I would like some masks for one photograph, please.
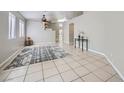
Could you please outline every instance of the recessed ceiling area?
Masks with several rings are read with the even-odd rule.
[[[42,16],[45,15],[46,15],[47,20],[53,22],[58,22],[56,21],[64,18],[66,18],[68,20],[73,18],[77,16],[79,16],[83,14],[83,11],[20,11],[21,14],[28,20],[41,21]]]

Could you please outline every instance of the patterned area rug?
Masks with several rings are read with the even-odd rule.
[[[19,55],[13,60],[11,64],[6,67],[5,70],[10,69],[12,69],[18,67],[27,65],[41,62],[45,61],[52,60],[65,57],[67,54],[68,56],[68,53],[64,53],[66,52],[61,48],[57,46],[44,46],[40,47],[42,46],[38,47],[28,48],[23,49]]]

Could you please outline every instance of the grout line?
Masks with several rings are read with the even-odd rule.
[[[75,79],[69,82],[72,82],[78,79],[81,79],[83,83],[84,82],[85,82],[82,78],[78,77],[80,78]]]
[[[15,70],[11,69],[10,73],[8,74],[4,81],[13,79],[18,78],[24,76],[26,75],[22,75],[18,76],[8,79],[7,78],[11,73],[12,72],[17,70]],[[17,69],[18,72],[18,70],[22,70],[21,69]],[[22,69],[27,69],[28,68],[24,68]]]
[[[12,71],[12,69],[7,76],[6,76],[4,80],[3,78],[3,82],[5,82]]]
[[[90,72],[93,72],[97,70],[102,68],[102,67],[109,65],[107,64],[106,64],[102,66],[99,67],[92,63],[88,63],[81,66],[84,66],[86,69],[85,65],[90,64],[94,65],[94,66],[98,68]],[[87,69],[90,71],[88,68]],[[87,61],[88,61],[88,60],[87,59]],[[103,70],[104,69],[102,69],[102,70]],[[105,72],[106,72],[106,71],[105,70]],[[107,73],[108,73],[108,72],[107,71]],[[110,73],[109,72],[109,74],[110,74]]]
[[[115,76],[116,75],[112,75],[111,77],[104,81],[106,82]]]
[[[35,72],[28,73],[29,76],[30,74],[34,74],[34,73],[40,72],[41,70],[35,71]],[[18,78],[26,75],[17,76],[18,77],[10,78],[10,79],[8,79],[9,81],[10,79]],[[21,69],[18,69],[18,70],[21,70]],[[11,72],[16,70],[13,70]],[[27,68],[26,68],[27,69]],[[26,70],[27,71],[27,70]]]
[[[27,74],[29,68],[30,62],[29,64],[26,71],[23,82],[25,82],[25,81]]]
[[[109,58],[110,57],[106,56],[107,55],[103,53],[95,50],[90,49],[90,51],[91,51],[97,54],[103,55],[105,57],[109,64],[113,65],[112,66],[118,74],[123,81],[124,81],[124,77],[120,71],[118,69],[112,62]]]
[[[96,76],[98,79],[102,80],[102,82],[106,82],[100,78],[95,74],[92,72],[92,74]]]
[[[46,79],[53,77],[57,75],[59,75],[59,73],[56,74],[52,75],[51,75],[45,78]]]
[[[110,65],[108,64],[107,64],[102,67],[101,68],[102,70],[112,75],[118,74],[117,73],[115,70],[116,73],[114,74],[111,73],[103,69],[103,67]],[[112,69],[114,68],[112,67],[111,65]]]
[[[84,81],[74,70],[69,64],[67,64],[76,75],[80,78],[81,78],[82,81]],[[66,60],[63,61],[68,62]],[[82,65],[81,64],[81,66],[82,66]]]
[[[97,60],[96,61],[100,61],[100,59],[104,59],[104,58],[107,59],[103,56],[103,58],[101,57],[98,59],[97,58],[94,58],[95,56],[97,56],[98,53],[96,53],[96,55],[95,54],[93,55],[91,54],[90,57],[91,57]],[[107,64],[103,66],[109,65]],[[97,70],[98,70],[99,68],[101,68],[100,66]],[[92,53],[94,53],[93,51]],[[109,62],[107,61],[110,64]],[[95,65],[95,64],[92,64]],[[88,55],[89,56],[89,55]],[[92,55],[92,56],[91,55]],[[88,61],[88,60],[87,60]],[[113,68],[113,67],[112,67]],[[105,72],[106,72],[106,71]],[[107,72],[108,73],[108,72]],[[117,72],[116,73],[117,73]],[[109,73],[110,74],[110,73]]]
[[[45,82],[44,75],[43,63],[41,63],[42,67],[42,72],[43,78],[43,82]]]
[[[77,73],[76,73],[74,69],[76,68],[72,68],[70,65],[69,65],[65,59],[61,59],[66,63],[64,64],[67,64],[71,69],[68,70],[64,72],[59,72],[59,69],[58,69],[56,64],[55,64],[54,60],[52,60],[56,68],[59,73],[58,74],[60,74],[62,80],[64,81],[64,80],[61,75],[61,74],[69,71],[70,70],[71,70],[78,76],[79,76],[77,79],[71,80],[73,81],[79,79],[79,78],[84,81],[82,78],[83,77],[91,73],[95,75],[95,76],[101,80],[98,76],[93,73],[95,71],[102,68],[103,67],[108,65],[111,64],[107,61],[109,64],[107,64],[103,66],[99,67],[94,64],[87,60],[87,58],[92,58],[97,61],[101,61],[99,60],[104,58],[105,57],[101,58],[101,57],[97,59],[97,58],[94,57],[98,55],[89,54],[91,55],[86,54],[88,53],[87,51],[85,55],[86,55],[88,56],[84,58],[80,57],[81,55],[80,56],[77,54],[69,56],[70,57],[72,58],[74,62],[76,62],[82,66],[80,67],[82,67],[86,68],[89,72],[89,73],[85,75],[80,77]],[[90,62],[90,64],[94,65],[94,66],[98,67],[98,68],[92,71],[91,71],[87,68],[85,66],[86,64],[83,65],[77,62],[81,60],[85,60],[89,62]],[[26,74],[25,72],[23,83],[24,82],[27,75],[27,74],[30,64],[29,64],[26,70]],[[41,61],[42,72],[43,76],[43,81],[45,81],[44,78],[45,80],[44,76],[44,73],[43,64]],[[82,59],[78,60],[74,59],[72,56],[78,56]],[[117,73],[113,75],[111,74],[112,75],[109,79],[105,80],[105,82],[113,77],[118,73],[116,72]],[[6,76],[5,80],[6,80],[8,76],[9,76],[12,71],[12,69],[9,74]],[[54,75],[52,75],[48,77],[47,78],[57,75],[57,74]],[[106,71],[105,71],[105,72],[109,73]],[[104,71],[103,68],[102,70]],[[93,51],[92,53],[94,53]],[[77,68],[79,67],[75,67]],[[37,70],[36,72],[38,72]],[[34,71],[33,73],[35,73]],[[30,74],[32,74],[31,72]],[[20,75],[19,77],[21,77]],[[104,81],[103,79],[102,81]]]
[[[21,75],[19,76],[8,79],[6,78],[5,82],[7,80],[9,80],[21,77],[25,76],[26,75]]]
[[[105,80],[103,80],[94,74],[93,72],[101,68],[102,67],[99,67],[93,71],[91,71],[83,65],[79,63],[80,65],[87,69],[90,73],[86,74],[89,75],[91,72],[93,74],[99,79],[103,81]],[[108,64],[104,65],[103,67],[107,65]],[[83,77],[87,75],[85,75],[81,77]],[[86,60],[86,61],[90,62],[87,60]],[[91,64],[93,65],[92,62]],[[74,60],[75,60],[75,59],[74,58]],[[86,64],[85,63],[85,65],[86,65]],[[95,66],[95,65],[94,64],[94,66]],[[107,73],[108,73],[108,72],[107,71]],[[110,73],[109,72],[109,74],[110,74]],[[81,79],[82,79],[83,78],[81,78]]]
[[[58,71],[63,82],[64,82],[64,80],[61,75],[61,74],[58,69],[57,66],[54,61],[53,62],[56,67],[57,71]]]
[[[117,75],[115,74],[113,75],[104,82],[108,82],[108,80],[109,80],[115,76]],[[118,78],[120,80],[123,82],[123,80]],[[116,78],[117,78],[117,77],[116,76]]]
[[[91,73],[93,74],[98,78],[104,82],[106,82],[106,79],[105,81],[96,75],[94,72],[95,71],[99,69],[101,68],[99,68],[95,70]],[[113,76],[113,75],[107,72],[102,69],[101,70],[107,73],[112,76]],[[110,78],[111,78],[111,77],[110,76]]]

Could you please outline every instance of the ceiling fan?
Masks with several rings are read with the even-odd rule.
[[[44,13],[41,20],[42,21],[43,27],[44,29],[48,28],[48,26],[50,22],[51,21],[48,21]]]

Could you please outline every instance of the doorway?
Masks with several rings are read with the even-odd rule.
[[[74,44],[74,23],[70,23],[72,24],[69,24],[69,44],[72,45]]]
[[[61,29],[59,29],[59,43],[63,43],[63,30]]]

